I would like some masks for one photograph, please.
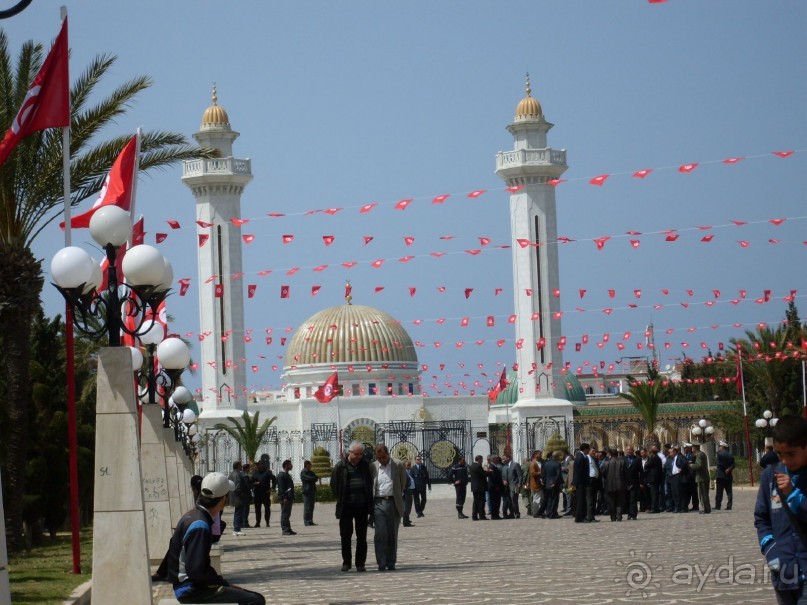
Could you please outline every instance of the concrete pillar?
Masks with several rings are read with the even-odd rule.
[[[94,527],[92,577],[93,581],[92,597],[94,603],[119,603],[124,595],[127,605],[152,605],[152,596],[137,420],[130,351],[124,347],[107,347],[99,350],[97,377],[96,436],[94,479]]]
[[[165,453],[165,439],[173,439],[173,433],[163,427],[162,408],[158,405],[145,404],[143,410],[141,433],[141,461],[149,552],[149,558],[152,564],[158,564],[162,561],[171,537],[172,519],[169,503],[168,477]]]
[[[176,444],[172,430],[164,443],[164,448],[168,481],[168,489],[170,516],[170,524],[173,529],[181,517],[188,509],[184,507],[180,500],[180,483],[181,479],[178,473],[176,454]]]

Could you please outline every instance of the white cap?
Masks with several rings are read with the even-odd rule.
[[[724,447],[728,447],[729,445],[726,441],[722,440],[719,442],[719,446]]]
[[[692,448],[692,444],[688,442],[686,442],[682,444],[684,448],[688,447]]]
[[[223,473],[213,472],[206,475],[202,481],[201,490],[201,495],[207,497],[220,498],[226,495],[235,489],[234,483],[227,478]]]

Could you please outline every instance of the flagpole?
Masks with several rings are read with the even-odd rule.
[[[340,397],[337,393],[336,402],[336,413],[337,431],[339,442],[339,455],[341,460],[343,456],[343,438],[341,421],[340,414]]]
[[[747,455],[748,457],[750,486],[754,487],[753,470],[753,464],[751,452],[751,447],[750,430],[747,409],[744,381],[741,352],[741,348],[738,343],[737,351],[738,355],[739,376],[742,396],[743,410],[746,438]]]
[[[67,390],[69,470],[72,559],[72,572],[76,575],[81,574],[80,557],[80,525],[79,502],[78,468],[77,416],[75,393],[75,351],[73,321],[73,312],[71,306],[66,302],[65,309],[66,382]],[[70,125],[68,124],[62,131],[63,163],[63,213],[65,225],[65,247],[72,246],[71,215],[70,140]],[[60,20],[62,24],[67,17],[67,6],[60,6]]]

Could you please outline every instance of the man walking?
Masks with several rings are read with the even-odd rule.
[[[212,543],[211,528],[214,520],[226,506],[228,494],[235,489],[235,484],[222,473],[209,473],[202,481],[200,495],[194,508],[186,513],[179,521],[171,539],[167,556],[168,579],[172,582],[175,596],[180,603],[236,603],[240,605],[266,605],[263,595],[231,585],[212,568],[210,561],[210,551]]]
[[[415,508],[418,518],[424,517],[424,512],[427,499],[426,492],[432,489],[430,478],[427,468],[423,464],[421,456],[417,456],[415,460],[415,464],[412,470],[412,476],[415,482],[414,503]]]
[[[563,479],[561,463],[564,454],[560,451],[554,451],[544,465],[543,474],[544,491],[546,500],[546,519],[559,519],[558,508],[561,490],[563,485]]]
[[[288,459],[283,461],[282,466],[282,471],[278,476],[278,496],[281,506],[281,529],[284,536],[296,535],[296,532],[291,529],[290,522],[290,516],[294,501],[294,483],[290,473],[292,469],[292,462]]]
[[[412,462],[407,459],[405,466],[407,477],[407,484],[404,493],[404,506],[403,527],[414,527],[410,517],[413,504],[415,488],[415,482],[412,476]]]
[[[313,515],[316,498],[316,487],[319,477],[313,472],[311,461],[306,460],[300,475],[302,486],[302,490],[304,509],[303,515],[305,526],[313,526],[317,525],[313,520]]]
[[[386,445],[376,445],[375,452],[376,460],[370,465],[371,475],[373,479],[373,490],[374,500],[373,511],[375,534],[374,538],[375,554],[379,571],[395,570],[397,562],[397,544],[399,524],[404,511],[403,492],[406,487],[408,479],[404,467],[391,459]]]
[[[240,530],[248,525],[244,510],[248,510],[248,500],[250,492],[250,486],[243,472],[243,467],[240,461],[233,462],[233,469],[229,476],[229,480],[235,485],[230,500],[230,504],[234,507],[233,527],[233,535],[238,536],[244,535]]]
[[[698,496],[702,509],[698,514],[710,514],[711,508],[709,497],[709,486],[710,480],[708,459],[706,453],[701,450],[700,444],[694,444],[694,460],[691,465],[698,492]]]
[[[366,539],[368,522],[368,516],[373,512],[373,481],[369,465],[364,457],[364,447],[361,442],[355,441],[350,444],[347,456],[336,464],[332,472],[331,485],[336,499],[335,516],[339,521],[342,561],[341,571],[346,572],[351,569],[352,557],[352,538],[355,524],[356,541],[355,564],[358,572],[366,572],[367,543]]]
[[[727,498],[726,510],[731,510],[733,501],[733,477],[732,472],[735,466],[734,456],[729,452],[728,443],[724,441],[720,441],[716,462],[716,492],[715,509],[720,510],[721,508],[724,490]]]
[[[465,519],[469,517],[463,513],[463,509],[467,493],[467,485],[469,481],[469,474],[464,457],[460,456],[459,460],[454,464],[450,470],[448,478],[454,485],[456,497],[455,500],[455,505],[459,519]]]

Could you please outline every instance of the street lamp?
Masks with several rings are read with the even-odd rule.
[[[715,428],[705,419],[703,418],[698,421],[698,423],[691,428],[691,432],[700,443],[704,443],[713,436]]]
[[[94,212],[89,225],[91,236],[105,250],[107,263],[107,289],[103,292],[98,292],[103,277],[100,266],[85,250],[74,246],[65,247],[55,255],[51,263],[51,273],[55,285],[73,311],[73,323],[78,330],[95,338],[107,332],[110,346],[120,346],[120,331],[135,336],[141,336],[148,309],[154,314],[167,295],[173,280],[173,272],[170,264],[157,249],[147,245],[140,245],[130,248],[123,259],[122,266],[127,282],[119,283],[116,266],[117,249],[127,241],[132,231],[131,217],[128,212],[116,206],[105,206]],[[129,286],[122,300],[118,290],[119,285]],[[129,326],[122,319],[123,315],[134,320]]]
[[[145,360],[145,370],[141,369],[138,376],[138,395],[142,403],[153,405],[157,403],[156,398],[158,387],[162,388],[163,399],[165,405],[179,383],[180,376],[190,361],[190,352],[186,344],[179,338],[171,337],[163,339],[164,327],[153,319],[140,337],[146,351]],[[170,427],[169,406],[164,405],[163,425],[166,429]],[[157,361],[155,365],[155,356]]]
[[[771,435],[771,430],[778,422],[778,418],[773,416],[773,413],[769,410],[765,410],[762,415],[763,417],[756,420],[754,425],[758,428],[765,430],[765,436],[764,440],[765,446],[772,445],[773,441]]]
[[[198,417],[194,409],[188,407],[193,398],[189,390],[181,385],[175,389],[173,394],[168,401],[168,406],[171,422],[174,429],[176,441],[181,442],[186,455],[193,460],[196,454],[197,445],[201,439],[196,423]]]

